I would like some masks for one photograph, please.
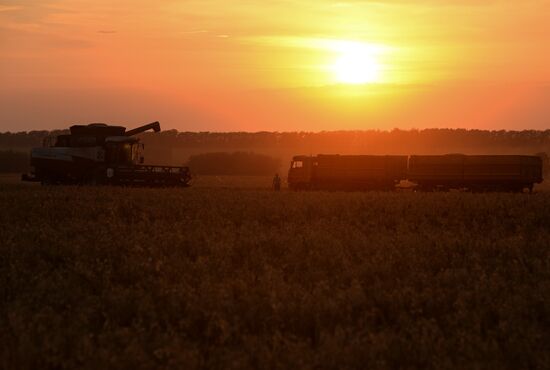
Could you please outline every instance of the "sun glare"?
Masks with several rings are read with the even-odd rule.
[[[339,55],[332,66],[332,70],[337,81],[342,83],[353,84],[362,84],[379,82],[381,77],[381,67],[377,57],[377,50],[373,46],[357,42],[345,41],[340,41],[335,48]]]

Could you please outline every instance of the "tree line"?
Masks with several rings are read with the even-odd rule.
[[[24,172],[28,171],[29,167],[29,154],[26,152],[21,152],[9,150],[0,150],[0,173],[17,173]]]
[[[193,174],[206,175],[272,175],[280,170],[281,163],[280,159],[265,155],[251,152],[235,152],[231,153],[223,152],[214,152],[195,155],[190,156],[187,166],[189,166]]]
[[[145,133],[140,136],[147,145],[177,148],[218,148],[221,152],[228,148],[282,148],[290,148],[302,151],[308,149],[315,151],[323,150],[340,151],[353,149],[366,151],[373,154],[381,152],[396,152],[413,154],[426,151],[464,150],[486,151],[497,150],[530,150],[531,152],[550,151],[550,130],[497,131],[456,129],[439,129],[405,130],[396,129],[389,131],[375,130],[353,131],[299,132],[179,132],[175,130],[169,130],[158,133]],[[46,136],[67,133],[66,129],[53,131],[36,131],[12,133],[0,133],[0,148],[28,148],[41,145]]]
[[[195,173],[208,174],[265,174],[288,169],[285,163],[294,155],[303,154],[403,154],[440,154],[453,153],[476,154],[541,154],[545,160],[545,168],[549,168],[546,153],[550,153],[550,130],[497,131],[454,129],[439,129],[405,130],[395,129],[390,131],[372,130],[358,131],[303,132],[181,132],[170,130],[158,133],[144,133],[139,136],[146,145],[145,157],[156,164],[182,164],[186,162],[194,169]],[[32,147],[41,146],[46,137],[68,133],[68,130],[36,131],[13,133],[0,133],[0,172],[20,172],[28,169],[28,150]]]

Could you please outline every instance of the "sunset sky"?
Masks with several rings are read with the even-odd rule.
[[[398,0],[359,1],[291,0],[0,0],[0,131],[63,128],[75,123],[104,122],[134,126],[159,119],[164,129],[175,128],[182,131],[280,131],[454,127],[490,129],[550,129],[550,1]]]

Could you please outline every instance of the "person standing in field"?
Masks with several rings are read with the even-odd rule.
[[[274,191],[280,191],[281,183],[281,179],[278,174],[279,173],[276,173],[273,179],[273,187]]]

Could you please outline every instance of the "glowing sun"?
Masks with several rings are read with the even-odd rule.
[[[361,84],[379,82],[381,78],[381,67],[379,62],[376,57],[376,50],[369,45],[356,42],[340,42],[337,49],[339,54],[332,67],[335,78],[338,82],[350,84]]]

